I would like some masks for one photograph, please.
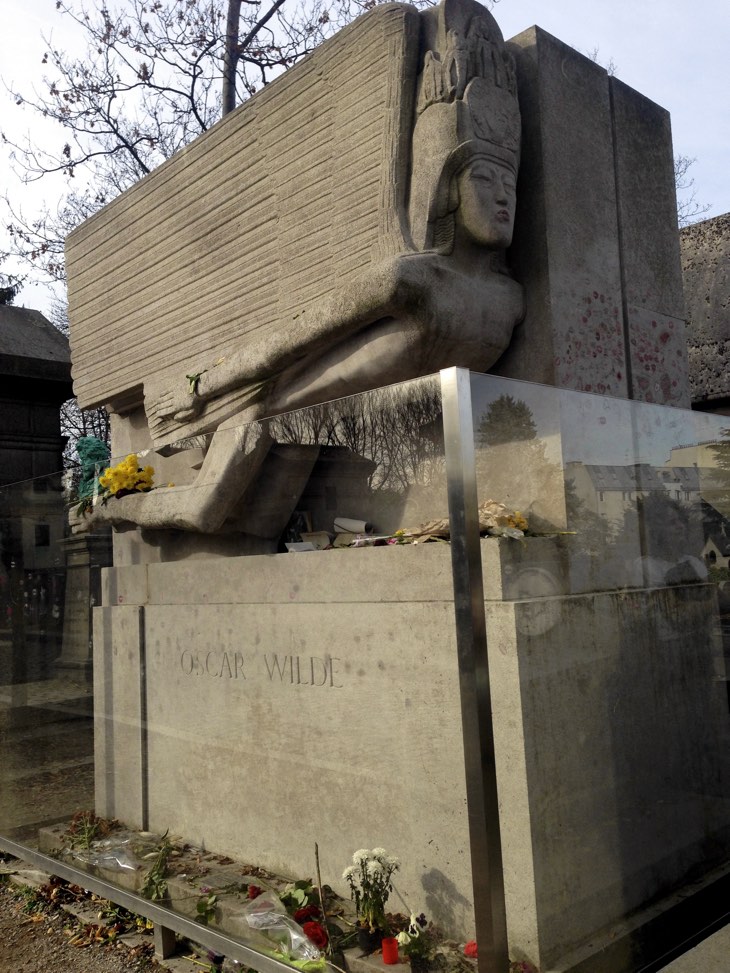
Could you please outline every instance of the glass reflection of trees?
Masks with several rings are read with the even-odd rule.
[[[269,432],[278,443],[345,447],[356,455],[373,462],[367,485],[372,492],[405,494],[414,486],[426,486],[443,477],[443,436],[441,426],[441,396],[438,378],[434,377],[394,386],[361,395],[334,401],[277,417],[269,421]]]

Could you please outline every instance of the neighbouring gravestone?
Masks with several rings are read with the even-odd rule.
[[[680,233],[685,297],[687,304],[690,388],[693,406],[706,411],[715,411],[726,414],[730,412],[730,253],[730,213],[683,228]]]

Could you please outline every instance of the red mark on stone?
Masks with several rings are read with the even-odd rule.
[[[599,296],[598,292],[594,291],[591,296],[595,299],[597,299]]]
[[[656,321],[652,321],[651,324],[653,328],[656,328],[657,324]]]
[[[664,331],[659,337],[659,339],[662,344],[666,344],[666,343],[670,338],[671,337],[668,331]]]
[[[587,316],[582,316],[582,323],[586,324],[588,321],[588,320]]]

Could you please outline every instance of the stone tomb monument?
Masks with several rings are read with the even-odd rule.
[[[254,550],[272,552],[320,457],[318,445],[283,443],[275,415],[457,366],[658,402],[688,404],[677,238],[672,228],[671,149],[667,114],[543,31],[532,29],[506,45],[492,16],[473,0],[450,0],[424,13],[400,4],[381,6],[357,21],[75,231],[67,245],[74,383],[82,406],[106,405],[112,413],[114,455],[146,449],[160,489],[111,501],[85,522],[110,521],[121,528],[94,627],[97,811],[140,826],[173,831],[221,852],[284,871],[310,874],[313,841],[325,848],[330,882],[355,848],[382,844],[405,860],[398,884],[406,898],[464,940],[479,931],[482,964],[493,962],[481,932],[499,863],[479,858],[485,831],[475,810],[483,766],[471,777],[474,748],[463,706],[473,689],[460,670],[450,558],[442,545],[370,552],[344,563],[341,554],[243,558]],[[675,825],[688,837],[656,866],[661,840],[623,874],[609,841],[594,868],[588,855],[598,791],[583,782],[571,800],[550,809],[550,782],[593,781],[578,755],[565,762],[541,740],[540,714],[581,711],[601,759],[612,756],[598,719],[603,677],[585,681],[585,663],[565,647],[605,620],[587,655],[605,679],[628,652],[627,630],[647,652],[662,644],[655,616],[674,608],[677,595],[573,592],[566,626],[534,627],[538,598],[508,600],[496,580],[489,592],[489,633],[500,654],[490,665],[499,693],[495,722],[509,941],[513,955],[557,971],[600,949],[599,937],[682,883],[710,834],[721,858],[728,827],[694,807],[646,825],[665,838]],[[712,622],[707,612],[706,649],[691,672],[678,636],[675,672],[702,687],[711,668]],[[612,691],[635,688],[636,707],[649,706],[664,691],[634,667]],[[701,688],[695,689],[679,722],[695,755]],[[444,481],[420,499],[430,517],[448,513]],[[640,799],[634,765],[617,791],[617,806]],[[553,652],[566,676],[540,682],[542,660]],[[695,633],[711,594],[690,596]],[[277,483],[277,514],[255,515]],[[544,821],[578,837],[557,847]],[[350,517],[357,512],[338,508],[334,485],[332,515]],[[514,451],[514,480],[520,480],[520,452]],[[493,546],[486,577],[497,570]],[[570,739],[569,721],[554,738]],[[642,750],[639,770],[655,758]],[[567,509],[561,494],[549,509]]]

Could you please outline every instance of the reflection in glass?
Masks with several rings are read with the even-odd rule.
[[[468,837],[449,548],[444,544],[392,545],[386,550],[320,550],[323,546],[386,543],[407,529],[449,518],[439,380],[432,378],[276,417],[259,425],[271,442],[266,461],[213,532],[142,526],[121,517],[114,534],[115,570],[101,579],[102,567],[111,563],[110,525],[82,522],[61,475],[0,490],[0,835],[51,851],[65,846],[64,859],[145,894],[172,895],[175,909],[194,917],[205,885],[237,885],[222,907],[208,903],[210,925],[252,942],[242,917],[250,886],[266,884],[259,855],[289,844],[303,850],[296,878],[310,873],[312,835],[327,857],[325,882],[334,884],[355,848],[383,840],[371,828],[399,828],[404,846],[387,849],[409,860],[398,877],[415,905],[465,933],[474,921]],[[730,662],[730,430],[728,419],[473,375],[472,410],[479,506],[502,503],[512,516],[511,529],[481,540],[510,935],[515,953],[557,964],[576,945],[684,887],[688,876],[722,865],[730,844],[730,714],[727,673]],[[210,440],[201,436],[139,460],[155,467],[155,489],[138,503],[195,483]],[[126,866],[163,853],[167,826],[178,836],[158,872]],[[200,869],[185,887],[174,854],[185,841],[197,847],[183,867]],[[105,835],[95,816],[119,819],[124,830]],[[110,498],[105,510],[124,510],[124,499]],[[443,840],[428,844],[436,826]]]
[[[537,951],[545,963],[557,962],[565,947],[632,912],[638,917],[650,898],[660,899],[682,889],[692,868],[702,875],[727,860],[730,830],[730,728],[728,712],[727,557],[718,568],[729,537],[727,419],[476,376],[472,377],[479,495],[518,505],[530,525],[525,538],[482,541],[486,596],[492,600],[487,633],[495,663],[492,688],[497,740],[518,707],[524,750],[504,735],[496,772],[513,796],[520,780],[529,795],[525,805],[513,800],[503,822],[507,897],[516,915],[531,914],[541,929]],[[539,868],[532,903],[524,893],[512,849],[532,847]],[[631,968],[630,946],[615,968]],[[517,771],[516,754],[525,760],[524,777]]]

